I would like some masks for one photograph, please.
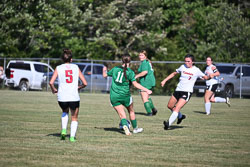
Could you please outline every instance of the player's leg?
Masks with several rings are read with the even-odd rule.
[[[67,132],[68,118],[69,118],[68,115],[69,111],[69,107],[67,102],[58,102],[58,103],[62,110],[61,121],[61,140],[65,140],[65,139]]]
[[[208,89],[205,91],[204,99],[205,103],[205,110],[207,115],[209,115],[211,112],[210,113],[211,109],[211,100],[214,100],[214,92]]]
[[[130,131],[128,127],[127,119],[126,118],[126,114],[124,108],[124,106],[122,105],[116,105],[118,106],[113,106],[119,116],[121,120],[121,122],[123,129],[124,130],[126,135],[131,135]]]
[[[79,106],[80,102],[72,102],[70,103],[71,117],[71,125],[70,140],[71,142],[75,142],[75,138],[78,126],[78,122]]]
[[[177,102],[177,98],[175,98],[179,96],[175,91],[174,95],[172,95],[168,103],[168,108],[171,110],[172,114],[175,109],[175,106]],[[186,116],[185,115],[181,115],[183,114],[179,111],[178,115],[178,119],[177,124],[180,124],[182,120],[186,118]]]
[[[169,119],[169,125],[170,127],[175,120],[176,120],[181,109],[187,102],[185,99],[181,98],[180,98],[176,104],[176,105],[173,112],[172,113]]]
[[[143,131],[143,128],[138,128],[137,121],[135,115],[134,108],[133,107],[133,103],[131,103],[127,108],[127,109],[129,113],[131,122],[133,129],[133,133],[139,133]]]
[[[151,109],[152,111],[151,105],[149,100],[149,96],[146,92],[142,91],[140,92],[142,100],[144,104],[144,106],[146,110],[148,116],[152,116],[152,112]]]
[[[152,114],[155,115],[156,115],[158,111],[157,110],[154,105],[152,100],[150,96],[149,99],[148,99],[150,103],[152,110]]]

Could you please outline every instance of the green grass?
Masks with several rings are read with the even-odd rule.
[[[147,167],[154,166],[189,166],[193,167],[200,166],[250,166],[250,99],[231,99],[232,105],[229,109],[226,104],[213,104],[210,117],[204,114],[204,104],[202,98],[192,97],[190,101],[181,111],[188,117],[179,125],[174,124],[172,130],[164,131],[162,121],[168,119],[171,113],[167,108],[167,103],[170,97],[168,96],[151,96],[159,112],[155,117],[146,117],[144,109],[140,96],[134,95],[134,106],[139,126],[144,128],[144,132],[140,134],[134,134],[131,136],[125,136],[122,131],[118,130],[119,119],[116,113],[109,103],[109,95],[105,94],[93,94],[81,93],[81,102],[79,118],[79,125],[77,133],[77,142],[71,144],[69,140],[61,141],[59,136],[61,128],[60,121],[61,112],[57,102],[57,98],[49,92],[25,92],[4,90],[0,90],[0,166],[32,166],[36,167],[41,166],[139,166]],[[71,132],[68,125],[68,133]]]

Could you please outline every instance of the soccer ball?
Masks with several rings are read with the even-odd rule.
[[[127,120],[127,121],[128,127],[130,130],[131,124],[129,120]],[[119,125],[119,129],[123,129],[123,127],[120,121]]]

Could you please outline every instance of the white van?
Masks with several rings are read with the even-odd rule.
[[[52,67],[45,63],[38,62],[32,61],[27,61],[13,60],[8,63],[6,71],[6,77],[5,85],[16,88],[16,87],[20,89],[22,91],[27,91],[30,89],[38,90],[42,90],[42,87],[43,77],[45,73],[54,71]]]

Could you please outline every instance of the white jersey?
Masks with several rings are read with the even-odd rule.
[[[192,68],[187,68],[186,65],[181,65],[177,70],[176,68],[176,72],[180,73],[181,75],[179,79],[179,82],[177,86],[176,91],[192,92],[193,92],[193,88],[196,81],[198,77],[203,77],[205,75],[200,69],[195,66],[192,66]]]
[[[208,80],[206,80],[206,85],[208,86],[209,85],[218,84],[218,77],[213,77],[215,78],[212,78]],[[212,65],[208,66],[207,66],[205,71],[205,75],[207,75],[207,76],[212,73],[214,73],[214,70],[213,72],[212,67],[215,67],[216,69],[216,66]]]
[[[63,64],[56,67],[58,74],[58,82],[59,86],[58,91],[58,101],[62,102],[75,101],[80,101],[80,99],[78,91],[78,86],[79,72],[79,68],[77,65],[73,64]]]

